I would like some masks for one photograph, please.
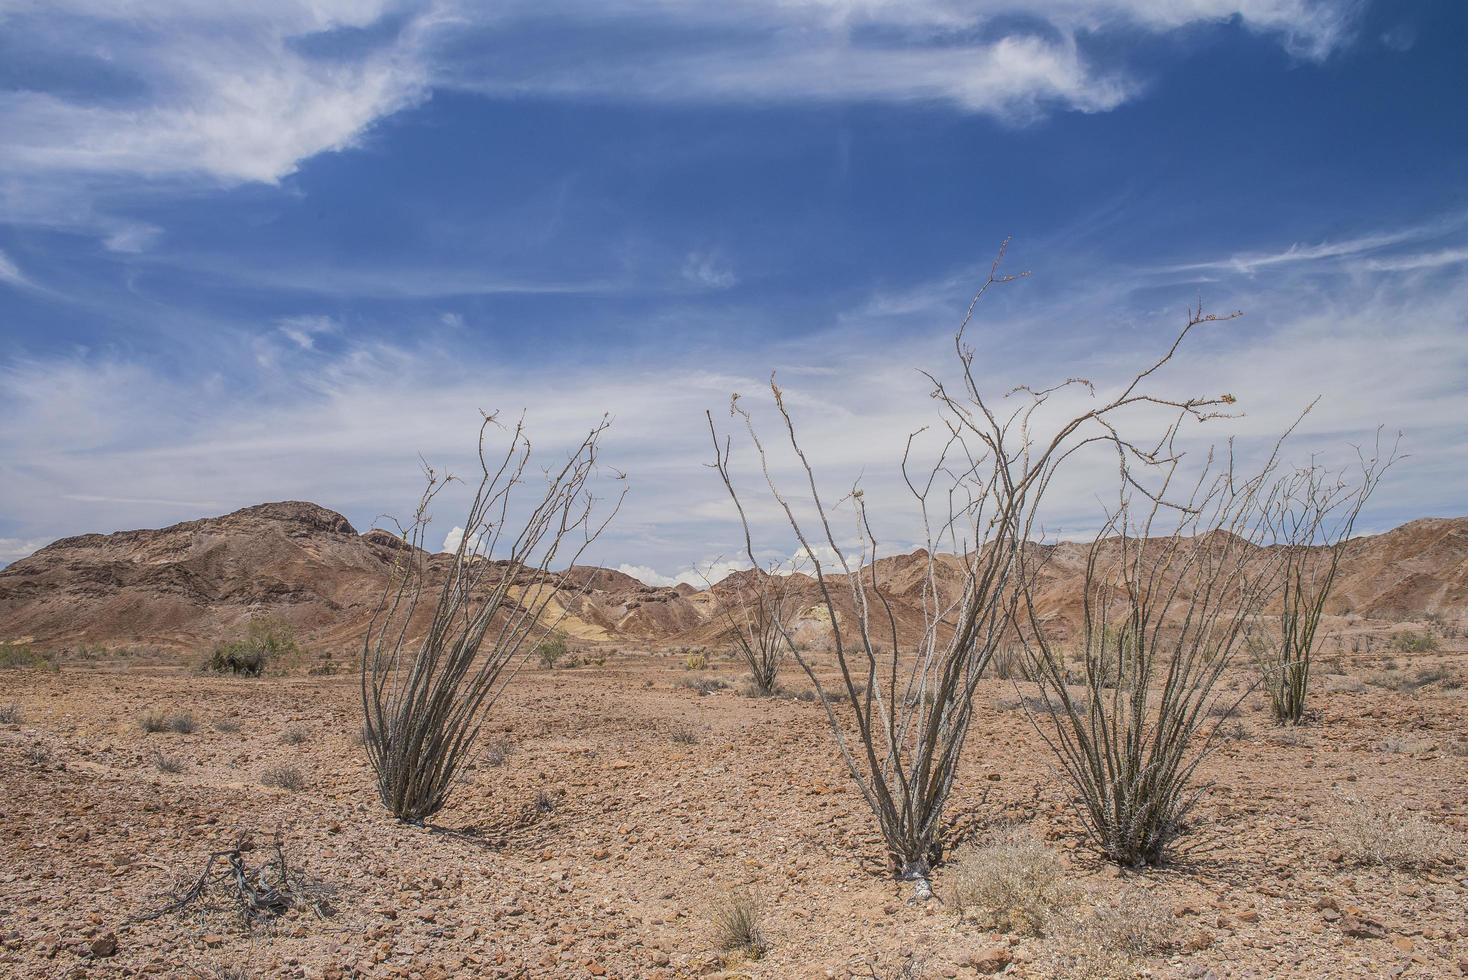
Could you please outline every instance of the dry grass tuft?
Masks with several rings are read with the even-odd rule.
[[[722,952],[739,952],[755,960],[768,949],[762,926],[763,912],[761,899],[755,892],[739,889],[724,896],[713,906],[710,917],[711,935],[714,946]]]
[[[1326,842],[1356,863],[1406,869],[1426,868],[1446,862],[1462,852],[1463,844],[1451,831],[1394,802],[1374,801],[1341,795],[1335,798],[1326,808],[1324,814],[1324,829]]]
[[[1055,938],[1047,950],[1042,975],[1073,980],[1125,980],[1144,975],[1144,960],[1173,946],[1175,938],[1176,923],[1168,908],[1156,897],[1139,891],[1108,898],[1093,896],[1056,915],[1052,927]]]
[[[299,726],[291,726],[284,730],[281,736],[281,740],[284,744],[291,745],[301,745],[308,741],[310,737],[310,732],[306,728]]]
[[[22,718],[22,713],[18,703],[12,702],[0,707],[0,724],[19,724]]]
[[[181,734],[191,734],[197,730],[197,722],[192,714],[185,712],[178,712],[170,714],[152,711],[147,711],[139,719],[139,725],[145,733],[156,733],[170,731]]]
[[[153,758],[154,766],[158,771],[169,774],[178,774],[184,770],[184,762],[180,759],[166,755],[161,752],[155,752]]]
[[[1069,883],[1065,866],[1057,854],[1033,838],[1020,833],[1010,832],[985,845],[972,845],[960,851],[949,874],[952,901],[961,915],[972,915],[987,927],[1038,936],[1046,934],[1054,913],[1076,898],[1076,889]]]
[[[268,787],[283,789],[290,792],[297,792],[306,788],[307,782],[305,775],[300,769],[293,766],[277,766],[265,770],[261,776],[261,784]]]

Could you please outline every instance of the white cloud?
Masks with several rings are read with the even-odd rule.
[[[315,350],[317,336],[337,332],[339,328],[338,323],[328,315],[299,315],[279,318],[275,321],[277,330],[298,347],[303,350]]]
[[[860,300],[825,333],[752,346],[732,339],[723,350],[670,351],[655,365],[637,356],[591,367],[553,356],[534,366],[500,364],[492,354],[466,356],[453,331],[415,336],[412,347],[344,342],[252,377],[164,374],[149,365],[64,354],[0,366],[0,402],[7,406],[7,425],[0,427],[0,509],[7,533],[19,539],[162,524],[268,500],[305,498],[342,511],[362,527],[380,513],[404,514],[419,495],[418,453],[441,470],[475,473],[472,449],[478,409],[526,409],[538,463],[557,458],[606,410],[615,416],[602,459],[629,474],[630,495],[619,518],[586,560],[616,565],[651,583],[686,581],[698,587],[736,567],[744,545],[724,490],[710,470],[705,408],[733,435],[735,476],[755,527],[762,561],[793,555],[797,547],[763,485],[753,453],[724,413],[729,393],[738,390],[770,442],[775,476],[800,508],[800,474],[785,449],[764,386],[770,367],[781,369],[803,441],[830,503],[862,479],[883,554],[910,549],[922,536],[897,465],[907,433],[932,419],[932,404],[916,366],[950,367],[952,338],[932,324],[956,321],[970,290],[954,281],[929,309],[876,315]],[[1205,429],[1211,440],[1237,434],[1243,452],[1263,444],[1317,394],[1325,396],[1293,443],[1345,455],[1380,424],[1405,429],[1411,459],[1393,471],[1369,515],[1375,527],[1425,515],[1459,513],[1468,493],[1468,459],[1445,449],[1468,442],[1467,279],[1450,267],[1427,288],[1410,276],[1289,263],[1223,279],[1209,288],[1219,308],[1244,308],[1246,320],[1203,328],[1156,382],[1167,392],[1236,394],[1247,417]],[[984,308],[971,336],[985,345],[981,380],[992,390],[1007,390],[1016,380],[1044,384],[1080,373],[1112,385],[1171,336],[1178,318],[1117,305],[1125,290],[1113,268],[1047,297],[1044,310],[1013,303]],[[1090,525],[1109,474],[1086,463],[1054,488],[1049,527],[1067,532]],[[447,526],[465,512],[464,488],[455,484],[434,507]],[[1092,324],[1095,310],[1115,310],[1130,322],[1058,333],[1055,324]],[[853,530],[849,505],[832,516],[843,547]],[[830,370],[787,375],[782,368],[814,364]],[[1192,285],[1178,282],[1179,306],[1194,298]],[[1055,401],[1057,411],[1079,404],[1074,393]],[[237,352],[222,347],[212,359],[232,363]],[[218,501],[210,510],[168,502]]]
[[[737,277],[726,261],[715,253],[695,250],[686,255],[681,271],[684,280],[701,287],[713,289],[727,289],[737,284]]]
[[[1024,120],[1054,108],[1093,112],[1110,110],[1133,95],[1141,85],[1125,70],[1100,67],[1081,53],[1077,39],[1085,32],[1157,33],[1236,18],[1250,29],[1279,38],[1288,49],[1306,58],[1324,58],[1350,33],[1359,0],[915,0],[748,0],[719,4],[641,0],[544,0],[501,6],[479,26],[471,22],[463,29],[494,55],[450,57],[435,67],[439,84],[501,94],[525,93],[680,101],[723,100],[778,102],[822,100],[937,101],[965,110]],[[561,24],[555,53],[526,42],[517,28]],[[605,39],[620,36],[632,39],[620,46]]]
[[[0,281],[17,287],[32,288],[33,284],[20,270],[13,260],[4,252],[0,250]]]
[[[85,100],[33,89],[0,92],[0,127],[8,134],[0,153],[0,171],[59,172],[146,176],[201,175],[227,183],[276,182],[311,155],[352,146],[371,122],[416,101],[425,95],[423,67],[414,54],[417,32],[410,27],[396,43],[348,58],[307,55],[297,41],[329,31],[372,26],[387,9],[384,4],[327,4],[278,2],[264,5],[162,4],[149,8],[147,18],[113,4],[65,3],[11,17],[6,27],[16,36],[63,50],[69,36],[110,71],[141,84],[145,96]]]
[[[31,538],[27,539],[0,537],[0,568],[26,557],[48,544],[50,540],[42,538]]]
[[[104,247],[111,251],[121,253],[137,253],[145,251],[153,246],[162,233],[162,229],[154,225],[138,223],[124,223],[118,225],[104,235],[103,241]]]

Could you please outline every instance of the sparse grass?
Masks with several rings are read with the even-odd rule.
[[[178,774],[184,770],[184,762],[180,759],[155,751],[153,758],[154,767],[159,771],[168,774]]]
[[[285,729],[281,735],[281,741],[285,744],[294,746],[303,744],[310,739],[310,734],[309,730],[301,726],[292,726]]]
[[[555,812],[558,806],[557,798],[545,789],[539,789],[532,805],[534,812],[541,815],[549,814]]]
[[[1329,676],[1324,679],[1326,693],[1360,693],[1364,691],[1366,686],[1363,682],[1356,678],[1348,676]]]
[[[1445,751],[1450,755],[1458,757],[1468,757],[1468,740],[1460,740],[1456,739],[1447,743],[1444,747]]]
[[[290,792],[298,792],[306,788],[307,781],[304,773],[297,767],[287,765],[268,768],[261,775],[261,784],[268,787],[283,789]]]
[[[241,965],[220,963],[193,969],[195,977],[199,980],[253,980],[254,974],[247,968]]]
[[[1280,746],[1300,748],[1313,746],[1315,742],[1313,737],[1300,730],[1292,728],[1285,728],[1272,733],[1269,738],[1270,743]]]
[[[820,699],[816,691],[812,688],[803,688],[790,692],[790,697],[797,701],[809,703],[817,703]]]
[[[223,718],[214,722],[214,728],[221,733],[231,734],[238,733],[241,729],[241,724],[237,719],[229,718]]]
[[[1461,686],[1461,680],[1449,670],[1441,666],[1422,669],[1411,675],[1395,669],[1374,673],[1368,677],[1368,682],[1375,686],[1403,693],[1414,693],[1424,687],[1435,684],[1444,690],[1454,690]]]
[[[53,756],[51,748],[43,742],[33,741],[26,745],[24,752],[27,761],[36,766],[47,766],[51,761]]]
[[[763,910],[761,898],[754,892],[740,889],[723,896],[713,904],[710,914],[711,940],[717,949],[725,953],[740,953],[752,959],[758,959],[768,948],[763,929]]]
[[[701,739],[699,730],[695,726],[685,723],[677,723],[670,728],[669,739],[676,744],[691,745],[698,744]]]
[[[1219,725],[1216,736],[1223,741],[1246,741],[1249,737],[1249,731],[1240,720]]]
[[[0,707],[0,724],[18,724],[22,721],[23,714],[17,702],[11,702]]]
[[[54,654],[37,651],[28,644],[0,642],[0,669],[37,669],[54,671],[58,669]]]
[[[705,696],[716,691],[725,690],[730,686],[728,682],[718,678],[703,676],[688,678],[683,678],[676,685],[680,688],[694,690],[701,696]]]
[[[1057,700],[1048,700],[1042,697],[1026,696],[1020,698],[1000,698],[995,703],[996,708],[1001,711],[1024,710],[1029,713],[1040,715],[1048,715],[1065,714],[1066,708]],[[1075,707],[1078,715],[1084,716],[1089,711],[1089,704],[1083,699],[1073,699],[1072,703]]]
[[[1056,938],[1046,951],[1045,971],[1041,975],[1074,980],[1129,980],[1140,975],[1146,959],[1174,945],[1176,924],[1168,909],[1156,897],[1140,892],[1128,892],[1108,899],[1096,896],[1090,901],[1076,903],[1054,916],[1052,931]]]
[[[1413,754],[1430,750],[1434,744],[1428,740],[1406,736],[1392,735],[1384,738],[1373,746],[1373,750],[1378,752],[1404,754]]]
[[[501,738],[492,742],[486,747],[482,756],[482,760],[485,765],[492,768],[497,768],[504,765],[513,751],[512,744],[506,739]]]
[[[30,669],[52,671],[57,671],[59,667],[55,653],[36,650],[28,644],[7,643],[0,643],[0,669]]]
[[[1395,801],[1375,801],[1339,795],[1326,807],[1323,820],[1325,841],[1355,863],[1406,869],[1418,869],[1443,863],[1462,851],[1463,843],[1449,830],[1414,812],[1408,811]]]
[[[1434,633],[1403,630],[1392,634],[1391,642],[1394,649],[1404,653],[1418,653],[1433,652],[1439,649],[1439,643]]]
[[[1076,892],[1058,855],[1028,835],[1010,832],[985,845],[970,845],[959,852],[949,873],[951,902],[961,914],[975,916],[985,927],[1037,936],[1045,934],[1056,911],[1075,898]]]
[[[149,710],[139,717],[139,725],[144,732],[149,733],[172,732],[182,734],[191,734],[197,730],[197,721],[191,713],[185,712],[166,713]]]

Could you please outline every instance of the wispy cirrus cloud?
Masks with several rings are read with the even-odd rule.
[[[527,410],[539,460],[553,459],[606,410],[615,416],[604,459],[628,473],[632,495],[592,559],[654,583],[693,582],[712,562],[740,566],[742,541],[722,486],[710,474],[705,408],[735,435],[736,472],[757,528],[761,560],[783,560],[796,550],[777,508],[765,501],[757,465],[726,414],[730,392],[740,392],[761,426],[777,426],[766,389],[770,368],[778,369],[821,484],[834,499],[862,480],[885,551],[905,550],[919,541],[919,523],[897,466],[908,433],[931,421],[932,403],[916,367],[951,368],[951,335],[974,284],[955,275],[913,291],[931,297],[926,307],[858,301],[825,330],[752,349],[730,336],[723,345],[671,346],[652,362],[642,356],[611,371],[550,353],[537,363],[505,364],[456,344],[452,325],[398,342],[335,338],[331,349],[284,348],[280,359],[256,379],[164,374],[149,365],[75,353],[10,365],[0,376],[0,397],[11,411],[0,435],[0,531],[17,540],[167,523],[272,499],[305,498],[342,511],[363,527],[381,513],[403,513],[417,499],[419,454],[447,471],[473,471],[472,435],[477,409]],[[1468,281],[1458,276],[1427,292],[1393,271],[1345,276],[1306,263],[1225,275],[1209,288],[1209,301],[1250,315],[1200,332],[1156,382],[1170,392],[1237,394],[1245,417],[1209,427],[1198,438],[1237,437],[1241,455],[1268,444],[1316,394],[1324,397],[1293,440],[1301,455],[1318,449],[1342,464],[1380,425],[1403,430],[1414,458],[1393,471],[1369,517],[1373,529],[1421,516],[1460,512],[1468,466],[1460,454],[1423,451],[1468,443],[1468,350],[1462,343]],[[1119,382],[1170,338],[1179,318],[1126,298],[1133,287],[1159,288],[1149,275],[1122,281],[1125,270],[1103,269],[1040,306],[1023,304],[1024,282],[1006,288],[1006,306],[984,305],[970,337],[984,344],[983,381],[992,391],[1084,374],[1104,389]],[[1104,463],[1077,467],[1055,487],[1047,528],[1071,534],[1092,526],[1107,476]],[[1088,324],[1098,308],[1128,320],[1128,330],[1078,327],[1061,338],[1041,324]],[[777,453],[773,474],[788,488],[800,487],[795,462]],[[461,502],[450,493],[436,507],[450,529]],[[1178,306],[1194,297],[1185,277],[1177,278]],[[211,358],[225,363],[239,358],[223,347]],[[209,509],[182,505],[188,501],[218,502]]]

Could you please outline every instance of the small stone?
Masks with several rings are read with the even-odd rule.
[[[1190,934],[1184,944],[1185,950],[1189,952],[1197,952],[1211,947],[1215,941],[1213,935],[1205,929],[1199,929]]]
[[[986,949],[973,956],[969,961],[969,965],[981,974],[996,974],[1007,968],[1012,961],[1012,957],[1008,949],[1002,946],[994,946]]]
[[[92,941],[89,947],[91,956],[95,958],[104,958],[113,956],[117,952],[118,944],[114,934],[109,933]]]
[[[1414,943],[1410,937],[1399,935],[1392,938],[1392,945],[1401,952],[1409,954],[1414,951]]]

